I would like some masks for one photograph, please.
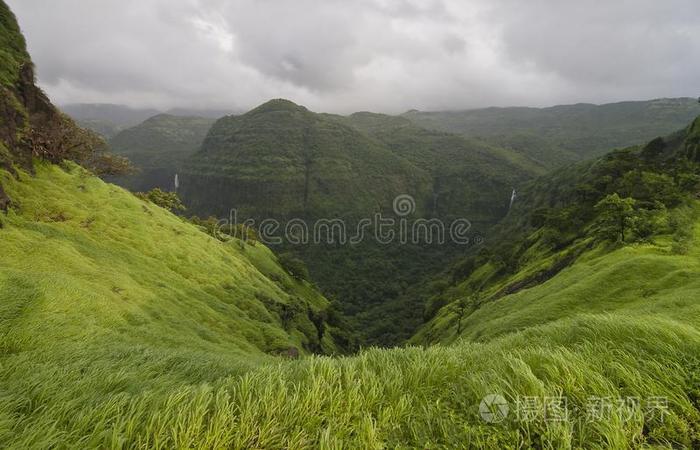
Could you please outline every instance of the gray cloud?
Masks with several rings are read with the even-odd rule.
[[[57,102],[109,102],[161,108],[173,107],[248,108],[274,97],[286,97],[317,110],[336,112],[367,110],[397,112],[409,109],[452,109],[496,105],[542,105],[583,101],[598,102],[667,96],[692,96],[700,94],[700,5],[694,0],[613,0],[609,1],[429,0],[179,0],[8,0],[19,19],[37,67],[40,83]]]

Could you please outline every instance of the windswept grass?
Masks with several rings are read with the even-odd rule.
[[[464,314],[461,323],[461,333],[457,334],[457,310],[453,307],[444,308],[432,322],[424,327],[414,338],[414,342],[451,342],[458,338],[473,340],[487,340],[500,335],[567,318],[573,318],[581,314],[600,313],[612,313],[621,314],[628,318],[666,317],[683,322],[691,321],[694,326],[700,326],[700,247],[696,244],[700,238],[700,223],[691,220],[684,231],[684,251],[679,253],[673,236],[657,236],[654,243],[628,245],[611,252],[600,246],[583,254],[573,266],[564,269],[553,278],[534,288],[522,290],[494,301],[486,301],[477,308]],[[545,260],[533,258],[532,264],[522,268],[517,274],[490,287],[483,295],[486,297],[523,278],[536,272],[551,263],[551,258]],[[692,208],[685,208],[689,217],[699,217],[700,204],[696,203]],[[456,292],[469,284],[465,282]],[[476,278],[484,275],[474,273]],[[486,273],[490,268],[484,267]]]
[[[634,247],[582,259],[550,282],[502,299],[465,326],[464,337],[451,345],[386,350],[370,349],[350,358],[308,357],[288,362],[265,354],[290,345],[304,346],[313,340],[314,326],[300,313],[284,324],[277,308],[281,303],[321,310],[326,302],[310,286],[290,280],[265,247],[218,242],[167,212],[86,174],[80,168],[38,165],[35,177],[22,173],[19,181],[5,174],[2,181],[19,206],[1,219],[0,237],[0,445],[10,448],[310,448],[562,448],[697,447],[700,443],[700,318],[695,281],[698,255],[691,241],[685,256],[672,253],[662,245]],[[526,423],[516,415],[518,400],[566,397],[568,416],[557,422],[539,414]],[[618,399],[640,398],[626,415],[591,421],[587,410],[591,397]],[[503,423],[486,423],[479,413],[480,400],[490,393],[502,395],[512,408]],[[661,396],[669,403],[663,413],[648,414],[645,400]],[[333,348],[326,334],[322,346]]]
[[[20,180],[2,172],[2,182],[16,206],[0,218],[0,416],[0,445],[43,448],[66,441],[83,447],[81,422],[90,422],[90,409],[119,403],[121,399],[198,383],[212,382],[275,360],[272,356],[295,346],[303,353],[309,348],[335,350],[329,334],[321,336],[309,313],[324,311],[328,302],[310,286],[288,277],[268,248],[235,242],[224,244],[157,206],[145,202],[115,186],[106,184],[73,164],[61,167],[37,163],[35,177],[20,171]]]
[[[193,373],[189,383],[161,377],[157,388],[135,393],[112,384],[112,393],[103,389],[115,377],[107,371],[65,388],[49,377],[32,376],[34,391],[23,385],[6,405],[1,439],[18,447],[163,448],[507,448],[625,448],[649,445],[691,447],[698,444],[697,375],[700,334],[693,328],[670,320],[645,319],[627,325],[614,316],[584,316],[482,344],[466,343],[448,347],[371,350],[349,359],[311,358],[303,361],[264,366],[246,373],[204,382]],[[524,397],[567,397],[569,413],[568,420],[519,422],[513,411],[503,423],[486,424],[477,412],[480,400],[493,392],[504,396],[515,412],[516,402]],[[656,416],[645,415],[645,402],[628,415],[597,421],[587,421],[586,404],[594,396],[614,399],[632,397],[647,399],[657,395],[668,399],[669,410]],[[12,423],[22,423],[16,429],[7,430]],[[33,394],[28,400],[18,393]]]

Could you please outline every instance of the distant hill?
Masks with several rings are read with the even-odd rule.
[[[223,110],[188,108],[173,108],[164,112],[153,108],[133,108],[123,105],[114,104],[85,103],[81,104],[66,104],[61,106],[62,110],[84,127],[93,130],[109,140],[121,131],[138,125],[149,118],[161,114],[173,116],[196,117],[215,119],[238,112],[237,110]]]
[[[138,168],[139,172],[133,175],[109,179],[114,182],[135,191],[145,191],[158,187],[165,190],[174,190],[174,177],[185,160],[199,149],[205,137],[215,120],[201,117],[183,117],[163,114],[159,114],[148,119],[139,125],[123,130],[108,141],[113,153],[126,157]]]
[[[135,126],[152,116],[159,114],[159,110],[146,108],[142,109],[132,108],[124,105],[108,104],[66,104],[61,106],[62,111],[67,114],[83,126],[96,132],[107,138],[110,138],[122,130],[129,127]]]
[[[465,215],[475,222],[491,223],[504,215],[513,187],[544,172],[544,168],[516,152],[477,140],[468,139],[456,134],[424,129],[401,117],[365,112],[360,112],[339,119],[357,128],[380,142],[397,154],[431,174],[431,197],[430,214],[439,217]]]
[[[614,103],[601,105],[585,104],[565,105],[543,108],[512,107],[508,108],[490,108],[459,111],[424,112],[413,110],[402,115],[422,127],[456,133],[469,137],[477,137],[516,151],[549,168],[600,155],[614,148],[630,146],[677,130],[700,114],[700,105],[695,98],[678,98]]]
[[[240,114],[244,112],[236,108],[228,109],[209,109],[187,108],[179,107],[168,109],[165,113],[169,115],[180,116],[186,116],[203,117],[213,119],[218,119],[230,115]]]
[[[214,124],[198,152],[187,161],[181,180],[182,197],[193,211],[226,216],[233,207],[248,218],[275,217],[365,216],[377,211],[391,209],[393,198],[401,193],[415,196],[422,204],[426,202],[430,179],[429,174],[353,128],[285,100],[272,100],[242,115],[224,117]]]

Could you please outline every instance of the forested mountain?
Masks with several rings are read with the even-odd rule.
[[[363,217],[378,211],[390,210],[394,196],[404,193],[412,194],[422,203],[426,203],[430,179],[427,173],[354,129],[285,100],[272,100],[243,115],[222,118],[213,125],[201,148],[184,166],[181,193],[186,204],[195,212],[226,217],[232,207],[245,217],[259,218],[304,217]]]
[[[148,119],[137,126],[125,129],[109,140],[109,145],[112,152],[129,159],[137,169],[137,173],[127,176],[110,178],[109,181],[114,182],[133,191],[147,191],[157,187],[166,190],[175,190],[174,179],[186,159],[199,149],[205,137],[215,120],[201,117],[188,117],[160,114]]]
[[[397,154],[430,173],[432,178],[430,214],[436,217],[464,216],[476,223],[490,224],[502,218],[505,214],[513,188],[543,171],[541,167],[516,152],[480,141],[467,139],[459,135],[420,128],[402,117],[362,112],[341,119],[376,139]]]
[[[472,110],[433,112],[409,111],[402,116],[423,127],[460,134],[472,138],[480,138],[517,152],[546,168],[561,166],[571,162],[601,155],[614,148],[631,146],[670,133],[684,126],[700,114],[700,103],[695,99],[685,98],[613,103],[600,105],[586,104],[563,105],[546,108],[531,108],[521,107],[476,109]]]

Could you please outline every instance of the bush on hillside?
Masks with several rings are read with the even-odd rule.
[[[55,163],[65,160],[74,161],[99,176],[108,175],[123,175],[135,172],[135,168],[131,164],[128,159],[110,153],[108,147],[103,138],[93,131],[85,129],[76,124],[70,117],[53,109],[52,105],[47,106],[54,113],[47,116],[40,127],[31,128],[25,138],[25,142],[31,150],[32,156],[48,160]]]
[[[149,201],[159,206],[172,212],[183,211],[187,208],[182,203],[177,193],[164,191],[159,188],[156,188],[145,193],[136,193],[135,195],[143,200]]]
[[[258,234],[254,228],[241,224],[237,224],[231,225],[212,216],[203,219],[197,216],[192,216],[189,221],[202,228],[206,233],[219,240],[225,242],[233,238],[239,239],[254,246],[259,240]]]
[[[285,269],[292,277],[300,281],[310,281],[310,275],[307,267],[305,263],[300,259],[296,257],[290,253],[283,253],[278,256],[278,261],[281,267]]]

